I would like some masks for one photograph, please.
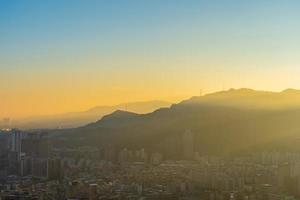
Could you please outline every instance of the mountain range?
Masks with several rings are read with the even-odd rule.
[[[82,112],[73,112],[54,115],[38,116],[29,117],[24,119],[17,120],[12,122],[11,126],[24,129],[44,129],[65,128],[72,128],[82,126],[88,123],[99,120],[103,116],[113,112],[120,109],[132,112],[139,113],[145,113],[152,112],[158,108],[171,106],[170,102],[156,100],[154,101],[126,103],[113,106],[98,106]]]
[[[228,90],[191,98],[166,108],[161,108],[146,114],[140,114],[119,110],[105,116],[100,120],[78,128],[54,130],[50,131],[55,139],[65,145],[87,145],[104,146],[108,144],[112,144],[117,148],[122,148],[135,149],[144,148],[149,151],[156,151],[163,152],[168,158],[178,158],[182,157],[183,140],[184,134],[187,130],[192,132],[193,136],[191,145],[194,151],[200,154],[210,154],[214,155],[221,154],[231,154],[235,153],[260,151],[265,150],[294,150],[300,148],[300,91],[289,89],[279,92],[256,91],[251,89],[232,89]]]

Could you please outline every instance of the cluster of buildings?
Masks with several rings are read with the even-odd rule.
[[[5,179],[10,175],[14,175],[22,177],[31,176],[36,178],[47,179],[58,179],[62,178],[63,174],[62,164],[60,159],[52,155],[51,150],[51,144],[47,133],[41,132],[29,133],[14,129],[4,132],[0,137],[0,156],[1,160],[0,169],[0,178]]]
[[[183,160],[169,159],[163,152],[151,152],[144,149],[115,148],[111,143],[103,147],[90,146],[53,148],[51,144],[51,139],[47,133],[42,132],[28,133],[17,130],[10,130],[0,134],[0,200],[26,199],[31,200],[92,200],[107,199],[116,200],[129,199],[162,200],[175,199],[192,200],[196,199],[205,200],[300,200],[300,153],[265,152],[248,155],[227,157],[202,155],[194,151],[193,143],[194,137],[190,131],[186,131],[182,136],[183,153]]]
[[[190,199],[217,200],[296,200],[300,195],[300,153],[287,153],[269,152],[240,157],[227,157],[201,156],[197,154],[192,160],[172,161],[164,159],[160,153],[147,153],[144,149],[136,150],[121,149],[118,153],[118,160],[114,162],[107,160],[105,150],[92,147],[83,147],[74,149],[55,149],[55,154],[59,156],[63,161],[65,169],[65,176],[61,193],[65,194],[65,198],[74,199]],[[157,161],[153,162],[153,158],[157,157]]]

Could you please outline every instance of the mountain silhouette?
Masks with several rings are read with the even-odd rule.
[[[74,129],[55,130],[51,131],[56,140],[60,140],[67,141],[68,145],[88,145],[103,146],[108,144],[112,144],[117,148],[125,148],[133,149],[144,148],[149,151],[158,151],[163,152],[166,157],[173,158],[182,158],[182,150],[184,133],[187,129],[193,132],[193,150],[200,154],[225,155],[244,152],[252,152],[266,150],[291,150],[299,148],[300,128],[300,91],[291,89],[280,92],[273,92],[257,91],[249,89],[229,89],[231,90],[218,92],[198,97],[193,97],[167,108],[162,108],[147,114],[138,114],[121,111],[120,110],[105,116],[99,121]]]
[[[161,107],[167,107],[171,105],[171,103],[164,101],[160,101],[156,100],[158,101],[137,102],[120,104],[115,106],[98,106],[82,112],[77,112],[65,113],[56,115],[42,116],[35,116],[20,120],[12,122],[12,126],[18,128],[27,129],[48,128],[72,128],[82,126],[88,123],[96,121],[103,116],[113,112],[117,110],[126,110],[131,112],[142,113],[146,113],[151,112]]]

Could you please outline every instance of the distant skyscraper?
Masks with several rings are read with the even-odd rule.
[[[10,143],[9,139],[9,135],[8,134],[4,134],[0,136],[0,156],[2,153],[6,153],[9,149],[9,144],[10,146],[9,141]]]
[[[29,156],[37,158],[47,158],[49,157],[49,153],[50,145],[47,133],[30,133],[32,134],[28,134],[27,137],[22,139],[22,147],[21,151],[27,155],[25,156]]]
[[[192,131],[188,130],[186,130],[183,134],[183,153],[184,159],[189,159],[187,160],[193,159],[194,155],[194,135]]]
[[[22,141],[27,137],[27,133],[17,129],[12,129],[10,132],[10,141],[9,143],[10,151],[15,152],[19,155],[17,156],[20,157],[22,150]]]
[[[22,132],[20,130],[14,129],[11,132],[10,146],[10,150],[16,152],[20,153],[21,152],[21,148]]]
[[[108,144],[104,149],[104,159],[108,161],[116,161],[117,158],[114,146],[110,144]]]

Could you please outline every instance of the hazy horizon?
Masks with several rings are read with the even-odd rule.
[[[12,118],[9,116],[2,116],[2,119],[7,118],[11,120],[24,120],[33,118],[52,117],[76,113],[81,113],[88,112],[94,109],[100,108],[117,107],[123,106],[124,107],[119,110],[130,111],[132,110],[126,108],[126,105],[130,105],[135,106],[133,105],[137,104],[158,103],[163,103],[172,105],[173,104],[179,103],[183,101],[187,100],[193,97],[196,97],[205,96],[221,92],[226,92],[232,90],[244,90],[242,89],[252,90],[258,92],[263,92],[280,93],[290,89],[293,90],[300,91],[300,89],[294,88],[286,88],[282,90],[273,91],[269,90],[259,90],[252,88],[228,88],[224,89],[224,88],[221,90],[213,91],[205,93],[201,90],[200,89],[199,94],[194,95],[183,98],[177,99],[173,101],[170,101],[158,99],[143,101],[126,102],[122,102],[115,104],[93,105],[82,110],[76,110],[76,107],[72,110],[63,112],[51,113],[49,114],[45,113],[33,115],[24,116],[22,117]],[[162,107],[158,106],[157,106],[156,110]],[[148,113],[146,112],[136,112],[139,113]],[[1,120],[1,116],[0,114],[0,118]]]
[[[256,110],[262,112],[266,110],[282,111],[291,109],[297,111],[300,107],[300,90],[292,88],[286,88],[285,90],[277,91],[255,90],[251,88],[232,88],[204,94],[203,93],[180,100],[176,102],[170,102],[158,100],[135,102],[130,102],[114,105],[98,105],[84,110],[61,113],[46,115],[34,115],[23,118],[3,118],[2,123],[0,120],[0,127],[4,128],[11,127],[25,129],[53,129],[74,128],[86,125],[100,120],[105,116],[111,116],[116,111],[128,112],[138,114],[150,114],[163,108],[171,109],[173,107],[178,105],[194,103],[205,106],[212,105],[216,106],[249,109]]]

